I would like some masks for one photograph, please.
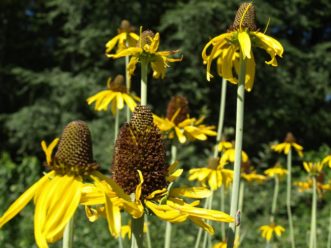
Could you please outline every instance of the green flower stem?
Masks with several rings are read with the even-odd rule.
[[[118,243],[118,248],[123,248],[123,241],[121,235],[119,235],[118,239],[117,237]]]
[[[129,60],[129,56],[125,56],[125,70],[126,86],[128,94],[130,92],[131,84],[131,80],[128,69]],[[126,112],[127,122],[131,121],[130,120],[130,110],[128,106],[126,106]]]
[[[132,237],[132,239],[131,248],[143,248],[143,238],[144,220],[144,216],[140,216],[142,217],[138,218],[139,219],[131,218]]]
[[[166,222],[165,239],[164,248],[170,248],[171,246],[171,236],[172,224],[170,222]],[[175,162],[177,157],[177,147],[175,143],[174,142],[171,146],[171,164]]]
[[[114,143],[116,140],[118,135],[119,127],[119,109],[116,109],[115,120],[114,135]]]
[[[225,195],[225,189],[223,184],[222,187],[220,189],[220,196],[221,194],[220,201],[220,210],[223,212],[225,212],[225,203],[224,199]],[[226,236],[225,238],[225,223],[223,222],[221,222],[221,232],[222,240],[225,240]]]
[[[266,248],[271,248],[271,242],[270,241],[266,241]]]
[[[331,248],[331,209],[330,207],[330,211],[329,224],[329,231],[328,235],[327,248]]]
[[[238,202],[240,214],[242,213],[243,209],[244,196],[245,190],[245,182],[243,181],[240,182],[239,199],[239,204]],[[239,243],[240,237],[240,224],[237,229],[236,236],[235,240],[238,240]]]
[[[223,128],[224,122],[225,103],[226,97],[227,82],[223,77],[222,81],[222,85],[220,101],[219,116],[218,127],[216,139],[216,144],[214,148],[214,158],[217,158],[218,156],[218,144],[221,140]]]
[[[147,248],[151,248],[152,247],[151,242],[150,234],[149,230],[149,226],[148,217],[146,213],[145,218],[145,222],[147,225],[146,239],[147,243]]]
[[[316,181],[316,177],[314,176],[312,177],[313,183],[313,187],[312,204],[311,221],[310,239],[310,243],[309,248],[316,248],[316,219],[317,201],[317,192]]]
[[[143,106],[147,105],[147,81],[148,67],[148,63],[142,60],[141,63],[141,105]]]
[[[73,242],[74,224],[74,215],[73,215],[67,224],[64,231],[63,238],[63,248],[69,248],[73,247]]]
[[[234,176],[232,188],[231,203],[230,215],[235,219],[238,206],[238,202],[240,179],[241,156],[242,150],[243,129],[244,111],[244,101],[245,87],[244,85],[245,81],[246,69],[246,60],[243,59],[242,54],[240,54],[240,67],[238,84],[237,95],[237,100],[236,123],[235,148]],[[236,231],[236,223],[233,222],[229,224],[227,235],[227,248],[233,248],[234,244],[234,240]]]
[[[274,223],[276,210],[277,208],[277,202],[279,190],[279,178],[276,174],[274,177],[275,181],[274,188],[273,200],[272,201],[271,218],[270,219],[271,223]]]
[[[201,228],[199,228],[199,231],[196,239],[195,248],[198,248],[200,243],[202,233],[203,229]],[[207,208],[209,203],[208,199],[206,199],[204,204],[203,208]]]
[[[204,235],[203,246],[201,247],[206,248],[207,246],[210,247],[211,245],[211,235],[208,234],[208,232],[205,232]],[[207,208],[210,209],[212,208],[213,197],[213,193],[208,197],[207,201],[208,203]],[[208,224],[210,224],[210,221],[208,220],[205,222]]]
[[[289,225],[290,237],[291,243],[291,247],[294,248],[295,248],[295,244],[294,233],[292,216],[291,205],[291,187],[292,183],[291,180],[292,154],[292,150],[290,149],[287,155],[287,171],[288,169],[287,177],[287,195],[286,200],[287,210]]]

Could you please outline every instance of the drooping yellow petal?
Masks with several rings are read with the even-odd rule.
[[[209,233],[211,235],[213,235],[214,234],[214,230],[212,226],[203,221],[199,218],[190,216],[189,219],[195,224],[199,226]]]
[[[136,103],[130,95],[123,93],[122,96],[127,105],[132,112],[137,105]]]
[[[107,54],[110,53],[111,49],[112,51],[118,41],[121,35],[122,35],[124,34],[119,34],[117,35],[107,42],[105,46],[106,46],[106,52]]]
[[[45,224],[44,231],[48,242],[53,242],[57,241],[57,238],[61,238],[62,235],[58,235],[63,233],[65,227],[72,217],[77,209],[79,204],[81,195],[81,191],[83,184],[81,179],[70,176],[65,175],[60,179],[65,182],[68,181],[69,182],[69,186],[57,192],[57,194],[61,194],[62,196],[56,203],[55,201],[54,207],[49,207],[47,214],[47,220]]]
[[[245,83],[245,88],[249,93],[252,90],[254,82],[255,76],[255,68],[256,66],[253,53],[251,51],[251,58],[247,59],[246,62],[246,66]]]
[[[179,187],[177,188],[172,188],[169,193],[169,196],[176,197],[180,196],[184,197],[193,198],[199,199],[209,197],[212,193],[213,192],[204,187]]]
[[[116,54],[107,54],[107,57],[116,59],[121,57],[130,56],[130,55],[134,56],[138,54],[142,53],[142,49],[138,47],[132,47],[125,49]]]
[[[117,104],[117,109],[120,110],[124,108],[124,101],[122,95],[122,93],[118,93],[117,96],[117,102],[116,100]]]
[[[14,201],[8,209],[0,218],[0,228],[15,216],[27,205],[34,196],[37,191],[41,188],[44,187],[45,183],[47,183],[49,179],[50,176],[51,178],[54,174],[54,170],[50,172],[45,175],[22,194],[19,198]]]
[[[118,237],[119,233],[120,235],[121,227],[121,215],[120,210],[118,206],[112,204],[111,200],[106,196],[105,195],[106,205],[105,203],[106,216],[109,230],[114,237]]]
[[[182,143],[182,144],[186,142],[187,139],[186,138],[184,134],[183,135],[183,130],[181,130],[177,127],[174,128],[177,136],[180,143]]]
[[[116,101],[115,96],[116,98],[117,93],[114,92],[110,90],[107,91],[108,94],[105,95],[103,99],[102,99],[98,102],[96,103],[95,108],[98,111],[103,111],[101,110],[105,111],[107,110],[110,103],[114,100]]]
[[[251,57],[251,41],[249,35],[246,31],[240,31],[238,34],[238,40],[240,45],[241,51],[243,55],[243,59],[245,60],[246,58],[250,59]]]

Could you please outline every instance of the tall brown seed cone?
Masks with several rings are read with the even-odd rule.
[[[139,178],[137,170],[141,170],[144,180],[142,191],[143,197],[158,189],[161,189],[167,187],[166,177],[167,175],[166,154],[159,129],[153,124],[152,111],[146,106],[137,106],[134,112],[130,123],[125,124],[120,130],[119,135],[115,144],[115,150],[113,158],[111,170],[113,178],[123,189],[128,194],[133,193],[135,190],[139,182]]]
[[[254,5],[252,3],[244,2],[239,7],[236,13],[235,19],[233,23],[229,29],[229,31],[237,30],[240,29],[240,23],[242,19],[241,27],[249,29],[251,31],[256,31],[257,29],[257,27],[255,21],[256,17],[256,13]]]

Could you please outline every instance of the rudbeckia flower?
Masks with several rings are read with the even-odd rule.
[[[312,162],[304,162],[303,165],[304,165],[304,169],[305,169],[307,173],[309,173],[310,176],[315,176],[319,175],[322,171],[323,167],[323,164],[319,162],[314,163]]]
[[[43,177],[23,193],[9,208],[0,218],[0,228],[9,221],[16,215],[33,199],[35,205],[34,222],[34,233],[36,242],[38,247],[43,248],[48,247],[48,243],[52,243],[62,238],[65,226],[74,214],[80,203],[82,191],[84,187],[84,179],[93,180],[93,175],[97,176],[96,169],[99,167],[93,159],[91,139],[90,133],[86,124],[81,121],[75,121],[68,124],[65,128],[60,139],[57,151],[52,158],[52,152],[58,141],[56,138],[48,147],[43,140],[42,147],[46,155],[46,159],[50,172],[46,173]]]
[[[268,241],[270,241],[272,239],[274,234],[275,234],[279,237],[281,237],[282,233],[285,232],[285,228],[279,225],[272,223],[273,224],[265,225],[261,226],[259,229],[261,232],[261,236]]]
[[[129,74],[133,75],[137,63],[142,61],[148,64],[150,63],[153,71],[153,78],[164,78],[165,76],[166,70],[169,66],[169,62],[177,62],[182,60],[182,58],[172,58],[168,56],[178,53],[178,50],[170,51],[158,51],[160,39],[159,33],[154,34],[152,31],[147,30],[141,33],[139,40],[136,47],[130,47],[119,52],[115,54],[107,54],[108,57],[116,59],[121,57],[128,56],[132,56],[129,63],[128,68]]]
[[[113,81],[109,77],[107,84],[108,89],[101,91],[87,99],[87,102],[89,105],[95,102],[95,110],[100,111],[106,111],[111,103],[111,112],[115,115],[117,111],[123,109],[125,102],[131,111],[133,111],[136,105],[135,99],[139,101],[139,98],[131,95],[127,91],[127,89],[124,83],[124,77],[121,75],[117,75]]]
[[[189,117],[188,101],[185,97],[179,96],[175,96],[171,98],[168,104],[167,110],[167,114],[166,118],[162,118],[154,115],[154,122],[163,133],[165,133],[167,138],[172,139],[177,138],[180,143],[184,143],[188,140],[206,140],[208,136],[216,136],[217,133],[214,131],[215,127],[202,124],[204,117],[198,119]]]
[[[245,90],[252,91],[255,74],[255,61],[252,47],[258,47],[266,51],[271,57],[270,61],[266,61],[266,64],[277,66],[276,56],[282,57],[283,51],[284,50],[280,42],[264,33],[259,32],[255,22],[255,9],[252,3],[242,3],[237,12],[234,23],[228,30],[228,32],[215,37],[206,44],[202,52],[202,57],[204,62],[207,66],[207,80],[209,81],[213,76],[210,72],[211,65],[213,60],[217,59],[217,71],[220,76],[232,83],[237,84],[239,72],[239,62],[241,56],[246,62]]]
[[[235,159],[235,150],[233,147],[228,149],[222,154],[220,161],[220,164],[224,165],[228,163],[234,163]],[[242,151],[242,155],[241,159],[242,163],[244,163],[248,162],[249,159],[247,153],[244,151]]]
[[[126,20],[122,20],[121,24],[117,31],[118,31],[118,35],[117,35],[106,43],[106,54],[110,54],[111,52],[115,47],[117,44],[117,53],[127,48],[127,47],[131,47],[136,46],[137,41],[139,40],[139,36],[133,32],[135,28],[131,26],[130,22]]]
[[[265,174],[269,177],[273,177],[277,176],[278,177],[282,177],[287,174],[287,170],[283,168],[282,167],[280,164],[276,164],[273,168],[270,168],[264,171],[264,175]]]
[[[325,164],[327,164],[331,169],[331,155],[329,155],[325,157],[322,161],[323,166]]]
[[[214,231],[212,227],[204,221],[204,219],[225,222],[232,222],[233,218],[227,214],[220,211],[205,209],[198,207],[199,201],[194,201],[190,203],[186,203],[182,198],[185,197],[196,199],[208,197],[212,191],[202,187],[196,187],[188,188],[186,187],[174,188],[168,186],[181,174],[182,170],[176,170],[174,165],[168,167],[166,164],[166,154],[159,129],[153,123],[153,119],[151,111],[147,106],[137,106],[129,123],[124,124],[121,129],[115,145],[115,150],[111,170],[112,174],[112,178],[103,180],[108,184],[108,192],[98,195],[98,192],[91,192],[84,196],[87,204],[92,205],[94,199],[94,205],[99,204],[104,204],[107,219],[113,230],[121,230],[118,226],[120,222],[119,208],[114,212],[114,205],[132,214],[123,204],[128,204],[130,201],[130,195],[134,193],[135,199],[131,201],[131,205],[142,206],[142,215],[145,208],[160,219],[173,223],[178,223],[190,220],[210,233]],[[104,199],[99,202],[95,199]],[[139,217],[133,215],[134,219]]]
[[[229,149],[233,148],[233,143],[225,140],[221,140],[223,141],[219,142],[218,147],[218,151],[220,152],[224,151],[223,152]]]
[[[292,133],[288,132],[290,133],[287,133],[286,137],[283,143],[277,144],[272,146],[271,149],[279,153],[283,153],[286,155],[288,154],[291,148],[295,148],[294,149],[298,154],[301,158],[303,155],[303,147],[296,143],[294,142],[296,141]]]
[[[267,177],[263,175],[259,174],[256,173],[256,171],[252,165],[251,167],[251,163],[250,160],[247,160],[247,162],[242,162],[241,169],[241,178],[248,182],[253,182],[262,183],[266,181],[267,179]]]
[[[232,183],[233,179],[233,170],[225,169],[222,164],[219,163],[219,159],[215,158],[210,158],[208,162],[208,167],[202,168],[198,168],[190,169],[189,172],[189,178],[187,178],[191,181],[196,180],[198,181],[204,186],[208,185],[211,190],[214,191],[221,187],[223,184],[226,188],[227,187]]]

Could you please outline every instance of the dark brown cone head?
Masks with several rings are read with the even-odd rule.
[[[208,168],[212,169],[216,169],[217,168],[219,164],[219,160],[218,158],[210,157],[208,160]]]
[[[111,90],[116,92],[127,93],[127,88],[126,88],[124,76],[119,74],[114,79],[114,80],[108,82],[108,88]]]
[[[174,120],[174,122],[176,125],[183,121],[187,118],[188,113],[189,114],[188,99],[182,96],[173,96],[169,102],[167,108],[167,119],[171,120],[177,111],[180,109],[178,114],[177,115]]]
[[[125,33],[123,32],[129,33],[134,31],[134,27],[132,26],[131,25],[129,21],[124,19],[125,20],[122,20],[119,28],[118,29],[118,33]]]
[[[251,1],[250,3],[247,2],[243,2],[239,7],[236,14],[235,19],[232,25],[229,29],[229,31],[239,30],[240,28],[240,22],[242,30],[247,28],[250,31],[256,31],[257,27],[255,22],[256,16],[255,8]]]
[[[296,141],[295,137],[294,136],[291,132],[288,132],[284,140],[284,142],[289,143],[295,143]]]
[[[146,44],[150,45],[153,38],[154,38],[155,34],[150,30],[146,30],[142,32],[140,36],[140,40],[138,42],[137,46],[143,48],[145,44]]]
[[[165,188],[168,184],[166,180],[168,166],[166,164],[166,154],[159,129],[153,124],[153,119],[151,110],[146,106],[137,106],[134,112],[130,123],[124,124],[120,131],[115,144],[115,150],[112,163],[111,172],[116,183],[120,185],[127,194],[130,194],[134,192],[139,182],[139,178],[137,170],[141,171],[143,175],[144,181],[142,188],[142,196],[144,197],[156,190]]]
[[[250,160],[246,161],[248,162],[242,162],[241,167],[241,169],[244,173],[249,174],[252,172],[252,168]]]
[[[93,158],[91,135],[89,129],[86,123],[78,120],[69,123],[64,129],[60,139],[57,151],[54,158],[53,169],[60,173],[67,174],[73,173],[76,174],[80,174],[90,170],[93,170],[97,168],[97,166]]]

